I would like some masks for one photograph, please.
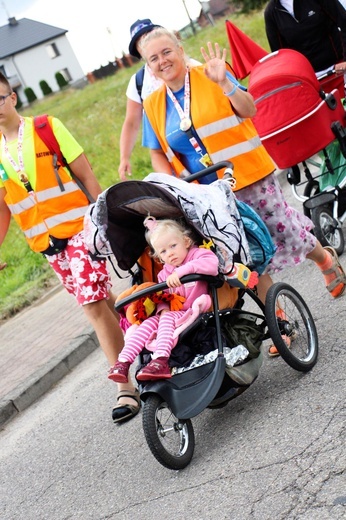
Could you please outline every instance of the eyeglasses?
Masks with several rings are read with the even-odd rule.
[[[12,93],[10,93],[4,96],[0,96],[0,106],[4,105],[6,98],[12,95]]]

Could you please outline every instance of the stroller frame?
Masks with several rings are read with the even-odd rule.
[[[239,289],[238,298],[233,308],[219,309],[218,289],[225,283],[223,276],[209,276],[197,274],[181,277],[182,284],[204,279],[208,284],[213,303],[213,311],[201,315],[192,327],[199,327],[201,323],[208,324],[210,320],[216,328],[217,354],[215,360],[176,374],[169,379],[152,381],[138,381],[143,409],[143,428],[148,447],[158,462],[169,469],[183,469],[189,464],[193,456],[195,444],[194,432],[191,419],[207,408],[216,409],[224,406],[230,401],[242,393],[257,379],[263,356],[260,350],[257,358],[245,360],[239,367],[247,377],[241,381],[227,372],[221,321],[227,316],[232,315],[236,317],[245,315],[256,322],[260,321],[263,327],[262,341],[271,338],[285,362],[294,369],[304,373],[311,370],[317,361],[318,353],[318,338],[314,320],[306,303],[297,291],[288,284],[279,282],[271,285],[264,305],[253,289],[243,288]],[[119,231],[122,222],[126,222],[123,212],[127,204],[129,209],[129,219],[134,218],[137,223],[139,217],[143,220],[147,215],[149,199],[147,191],[149,182],[143,181],[129,181],[111,187],[106,199],[108,209],[109,227],[107,232],[111,245],[118,242],[112,234],[114,230]],[[115,309],[120,311],[129,304],[149,294],[167,289],[167,283],[159,283],[138,291],[117,302]],[[226,177],[230,178],[231,164],[219,163],[191,176],[191,180],[228,166]],[[259,308],[258,312],[248,311],[244,307],[247,296]],[[167,194],[162,188],[163,206],[168,206]],[[284,335],[293,339],[289,349],[283,339]],[[121,251],[116,246],[114,253],[117,260],[122,258]],[[278,318],[276,314],[277,307],[283,310],[284,317]],[[161,218],[172,218],[168,207]],[[124,200],[125,184],[128,184],[128,200]],[[146,194],[141,198],[142,187],[146,187]],[[139,355],[140,364],[143,364],[143,353]],[[155,198],[158,192],[155,185]],[[232,286],[232,280],[226,282]],[[179,211],[174,217],[179,218]],[[123,233],[129,234],[126,228]],[[121,268],[127,267],[122,263]]]
[[[329,159],[327,149],[322,150],[324,155],[327,172],[320,174],[314,174],[312,169],[321,168],[322,164],[313,157],[302,162],[302,166],[307,181],[297,181],[300,177],[300,170],[298,165],[295,166],[288,170],[287,177],[292,187],[292,191],[296,199],[303,204],[304,212],[313,222],[315,226],[314,233],[323,246],[332,246],[339,256],[343,253],[345,246],[345,240],[342,227],[346,219],[346,168],[344,177],[334,185],[328,186],[321,191],[319,187],[319,179],[328,172],[337,178],[339,167],[334,168]],[[303,193],[299,192],[298,188],[304,186]]]

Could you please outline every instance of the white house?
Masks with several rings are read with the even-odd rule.
[[[10,17],[7,25],[0,27],[0,70],[8,79],[13,89],[19,96],[22,102],[26,104],[27,100],[23,90],[30,86],[38,98],[44,98],[40,85],[40,81],[45,80],[53,91],[59,91],[59,86],[54,75],[59,71],[71,85],[78,84],[85,81],[85,76],[79,63],[66,36],[67,30],[63,29],[25,18],[18,20]]]

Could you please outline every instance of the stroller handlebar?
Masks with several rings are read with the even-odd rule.
[[[118,301],[115,305],[115,310],[118,311],[133,302],[145,296],[168,289],[166,282],[162,282],[143,289],[136,292]],[[223,286],[224,280],[219,276],[204,275],[195,273],[197,274],[184,275],[181,279],[182,284],[189,283],[193,281],[206,281],[209,285],[213,285],[217,288]]]
[[[232,162],[230,161],[221,161],[198,172],[187,176],[188,177],[184,177],[184,181],[191,182],[211,173],[213,173],[221,169],[226,168],[225,175],[226,173],[232,177],[233,175],[234,166]]]

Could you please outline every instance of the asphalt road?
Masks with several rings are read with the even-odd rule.
[[[294,371],[281,358],[265,359],[259,377],[247,391],[219,410],[206,410],[192,420],[196,438],[196,448],[191,464],[183,471],[174,471],[163,468],[151,454],[144,438],[141,414],[125,425],[116,426],[111,422],[110,413],[115,394],[113,383],[106,379],[107,366],[101,351],[96,351],[89,356],[47,394],[0,431],[0,465],[1,469],[0,518],[6,520],[121,520],[134,520],[146,518],[175,519],[248,520],[340,520],[346,518],[346,403],[346,296],[334,301],[325,291],[322,276],[310,261],[301,266],[284,272],[279,279],[294,286],[308,303],[315,319],[319,335],[320,351],[318,363],[311,372],[304,374]],[[340,259],[346,268],[346,254]]]

